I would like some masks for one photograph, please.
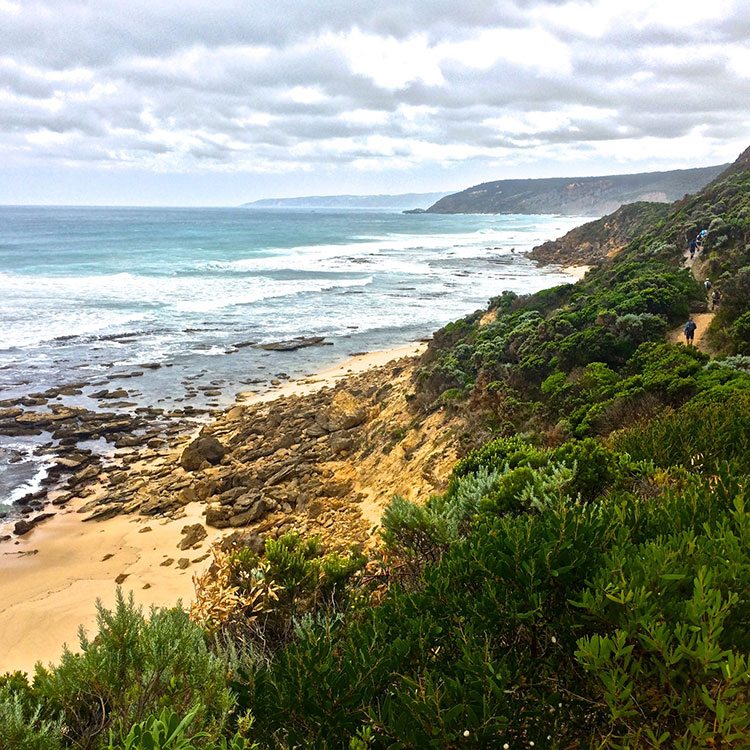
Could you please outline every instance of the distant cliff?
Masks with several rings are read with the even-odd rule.
[[[430,193],[414,193],[391,195],[343,195],[321,196],[307,196],[287,198],[270,198],[257,200],[249,203],[241,204],[244,208],[345,208],[354,209],[358,208],[389,209],[400,210],[418,208],[426,208],[445,195],[444,191]]]
[[[484,183],[440,199],[427,210],[431,213],[499,213],[584,215],[599,216],[613,212],[623,204],[644,201],[668,203],[700,190],[728,166],[720,165],[701,168],[634,174],[571,178],[513,179]]]

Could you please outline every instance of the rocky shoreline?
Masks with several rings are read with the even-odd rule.
[[[264,537],[293,529],[322,536],[335,548],[366,544],[383,508],[394,491],[411,497],[439,490],[457,454],[449,438],[438,439],[445,418],[442,414],[420,415],[412,404],[411,380],[416,359],[402,358],[358,374],[347,372],[339,382],[309,380],[312,392],[237,404],[203,425],[196,436],[195,411],[187,407],[176,414],[153,408],[137,409],[135,413],[97,412],[48,402],[60,394],[59,390],[35,395],[31,410],[0,403],[0,430],[5,434],[50,434],[55,440],[51,467],[42,489],[17,501],[21,516],[0,539],[9,544],[61,510],[74,509],[83,522],[102,521],[119,516],[176,517],[189,502],[202,504],[205,525],[214,529],[251,531],[260,546]],[[114,450],[107,458],[80,445],[80,441],[105,440]],[[410,476],[409,486],[400,487],[401,476]]]
[[[158,460],[163,450],[220,414],[216,402],[207,407],[188,404],[172,409],[139,405],[140,391],[121,386],[92,390],[96,383],[82,381],[0,401],[0,437],[39,440],[33,449],[35,458],[45,463],[37,488],[14,500],[12,511],[0,511],[0,541],[7,541],[12,535],[22,536],[43,521],[53,516],[57,507],[63,508],[76,499],[93,497],[103,475],[106,490],[119,494],[105,510],[99,509],[93,518],[107,517],[134,496],[133,487],[122,487],[128,465],[143,461]],[[324,346],[330,343],[318,336],[261,344],[250,342],[242,344],[272,351],[286,352],[313,346]],[[214,399],[222,394],[220,381],[210,386],[184,381],[187,395]],[[272,392],[290,378],[284,372],[271,379],[244,381],[247,385],[263,384]],[[9,463],[22,462],[24,455],[18,449],[9,451]],[[143,376],[143,369],[110,377],[117,379]],[[140,366],[144,369],[158,369],[159,365],[150,363]],[[94,407],[82,406],[89,398],[95,402]],[[95,507],[95,499],[86,507]]]
[[[92,496],[101,475],[106,473],[108,486],[114,491],[125,477],[121,468],[145,458],[155,457],[177,437],[195,429],[196,421],[210,414],[210,410],[187,406],[183,409],[168,411],[154,407],[138,407],[131,411],[125,411],[131,404],[113,403],[113,407],[124,410],[95,411],[82,406],[69,406],[52,401],[61,396],[74,395],[78,388],[69,386],[31,395],[17,402],[0,401],[0,434],[9,437],[39,437],[45,441],[37,448],[37,454],[48,459],[46,473],[40,482],[40,488],[17,499],[13,506],[20,518],[12,523],[15,535],[23,535],[39,523],[50,518],[55,508],[64,507],[73,500]],[[100,399],[119,399],[128,394],[119,389],[94,395]],[[0,533],[0,540],[8,540],[8,531]]]

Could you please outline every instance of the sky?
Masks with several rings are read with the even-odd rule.
[[[517,177],[582,176],[705,166],[733,161],[750,143],[750,2],[737,0],[272,0],[0,0],[0,204],[233,205],[265,197],[455,191],[486,181]]]

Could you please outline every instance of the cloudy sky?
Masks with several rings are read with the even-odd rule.
[[[731,161],[750,144],[750,2],[741,0],[233,0],[0,0],[0,203],[231,205],[258,198],[315,194],[453,191],[490,179],[618,173],[708,165]]]

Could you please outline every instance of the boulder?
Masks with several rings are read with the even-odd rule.
[[[303,348],[314,346],[319,346],[332,345],[332,342],[325,342],[325,337],[321,336],[314,336],[310,337],[299,337],[289,340],[268,343],[255,345],[256,348],[271,351],[294,351]]]
[[[362,424],[367,419],[368,413],[365,405],[351,394],[345,391],[341,391],[336,394],[327,408],[317,416],[316,420],[318,424],[329,432],[333,432],[352,428]]]
[[[89,460],[89,456],[72,454],[71,455],[62,457],[57,459],[57,465],[65,470],[74,470],[80,467]]]
[[[195,482],[194,488],[199,501],[204,501],[215,494],[217,490],[217,483],[213,480],[206,480],[202,481]]]
[[[181,550],[186,550],[190,548],[207,537],[207,533],[203,525],[199,523],[187,525],[182,529],[181,534],[184,536],[177,546]]]
[[[120,514],[123,510],[123,506],[117,503],[110,504],[101,506],[90,515],[83,519],[84,522],[93,521],[102,521],[111,519]]]
[[[228,528],[230,525],[230,508],[219,505],[209,505],[206,510],[205,514],[206,518],[206,525],[219,529]]]
[[[272,486],[280,483],[295,476],[298,468],[296,463],[293,462],[283,467],[267,479],[266,484],[268,486]]]
[[[347,434],[340,436],[332,437],[330,443],[331,450],[335,454],[341,454],[350,453],[356,446],[356,441]]]
[[[180,490],[179,495],[180,501],[186,504],[198,501],[199,499],[195,489],[192,487],[186,487]]]
[[[126,398],[129,392],[122,388],[117,388],[110,391],[106,390],[100,391],[95,394],[91,393],[91,398],[102,399],[115,399]]]
[[[245,526],[261,518],[267,511],[266,503],[263,499],[259,499],[246,511],[240,513],[232,516],[230,519],[230,525],[233,527]]]
[[[16,522],[14,526],[14,533],[18,536],[24,535],[31,531],[34,527],[43,521],[55,515],[54,513],[42,513],[29,520],[22,519]]]
[[[242,486],[229,489],[223,492],[218,496],[218,500],[221,505],[234,505],[238,499],[248,494],[247,488]]]
[[[34,525],[31,521],[21,519],[15,523],[14,529],[14,533],[18,536],[24,535],[28,533],[33,529]]]
[[[84,482],[95,479],[99,474],[99,470],[96,466],[90,465],[68,479],[68,486],[73,487]]]
[[[140,445],[143,443],[143,439],[141,437],[134,435],[126,435],[116,438],[114,444],[116,448],[120,448],[135,447]]]
[[[201,436],[188,445],[183,452],[180,461],[181,466],[188,471],[195,471],[199,469],[218,464],[226,453],[226,448],[220,441],[213,437],[209,436]]]

